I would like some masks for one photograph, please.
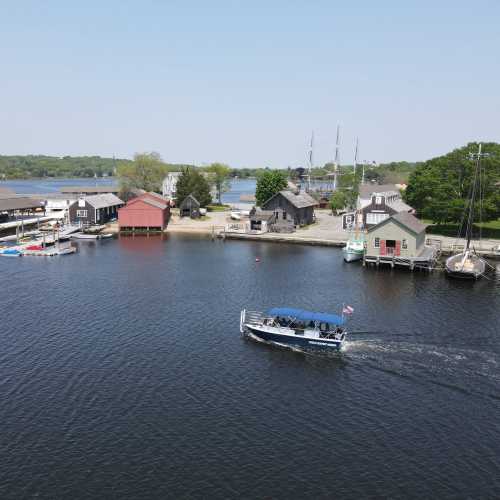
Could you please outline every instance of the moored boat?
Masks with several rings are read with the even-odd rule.
[[[475,209],[475,203],[477,195],[481,196],[483,190],[481,184],[481,169],[480,162],[482,157],[487,155],[482,152],[482,145],[479,144],[477,153],[469,155],[471,159],[475,159],[475,167],[472,182],[470,199],[466,208],[466,217],[464,217],[466,238],[466,244],[463,252],[448,257],[445,263],[445,267],[447,275],[452,278],[471,279],[477,280],[485,273],[487,264],[485,260],[478,255],[471,246]],[[479,210],[481,210],[482,204],[482,200],[479,204]]]
[[[344,327],[345,321],[343,317],[334,314],[320,313],[291,308],[273,308],[266,313],[243,310],[240,317],[240,333],[253,335],[257,339],[287,347],[296,348],[303,350],[324,351],[338,352],[342,349],[347,333]]]
[[[348,240],[345,246],[342,251],[343,251],[343,257],[346,262],[351,262],[363,259],[364,251],[364,241],[361,239],[353,239]]]

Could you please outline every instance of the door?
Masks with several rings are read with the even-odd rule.
[[[396,245],[396,241],[394,240],[387,240],[385,241],[386,251],[386,255],[390,256],[394,256],[395,255]]]

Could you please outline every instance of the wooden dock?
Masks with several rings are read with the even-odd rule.
[[[415,257],[404,257],[392,255],[376,256],[365,255],[363,259],[363,265],[365,266],[369,264],[377,266],[381,265],[390,265],[391,268],[398,267],[405,267],[412,271],[419,270],[431,271],[436,268],[436,262],[438,261],[440,254],[440,246],[434,245],[430,245],[425,247],[421,254]]]

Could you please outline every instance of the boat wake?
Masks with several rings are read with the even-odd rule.
[[[456,348],[426,344],[420,344],[403,341],[384,341],[378,339],[348,341],[345,346],[344,355],[349,365],[353,365],[361,369],[373,369],[404,378],[410,378],[417,383],[437,385],[468,394],[500,400],[500,354],[464,348]]]

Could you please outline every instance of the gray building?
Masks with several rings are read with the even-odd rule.
[[[104,224],[112,219],[118,218],[118,208],[124,205],[124,202],[114,194],[108,194],[100,194],[91,196],[81,197],[69,207],[69,218],[71,223],[78,224],[83,226]]]
[[[368,229],[365,240],[366,244],[365,255],[372,257],[391,257],[412,258],[421,256],[425,248],[425,227],[417,218],[410,214],[405,212],[400,212],[384,220],[378,224]]]
[[[281,220],[286,221],[293,221],[294,226],[302,226],[310,224],[314,222],[314,208],[318,202],[308,194],[304,192],[297,194],[287,190],[284,190],[277,193],[265,202],[262,206],[262,210],[275,212],[277,221]]]

